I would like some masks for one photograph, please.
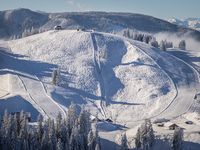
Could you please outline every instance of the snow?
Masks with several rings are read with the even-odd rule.
[[[179,60],[165,53],[161,52],[146,45],[109,34],[94,33],[70,30],[64,30],[62,31],[51,31],[18,40],[7,42],[14,53],[27,56],[24,61],[34,60],[38,62],[43,62],[48,63],[42,66],[38,65],[36,68],[34,64],[30,73],[35,76],[31,78],[39,77],[38,79],[28,82],[30,79],[25,83],[28,89],[30,88],[31,95],[35,95],[31,88],[35,87],[40,94],[41,100],[44,101],[42,97],[48,97],[48,95],[44,96],[46,91],[42,87],[41,82],[47,87],[46,92],[56,98],[60,99],[59,97],[63,92],[59,93],[59,89],[56,93],[53,89],[49,92],[48,85],[51,81],[51,71],[59,65],[63,73],[61,73],[62,81],[60,85],[68,91],[67,98],[62,98],[62,100],[54,100],[64,109],[57,109],[65,111],[69,105],[74,100],[73,96],[76,95],[78,104],[96,105],[98,112],[101,117],[106,117],[110,118],[114,121],[122,123],[132,122],[149,117],[159,115],[168,109],[167,115],[162,116],[171,118],[177,116],[177,112],[180,114],[187,110],[191,103],[177,111],[170,115],[171,109],[168,110],[169,105],[176,106],[180,104],[177,100],[179,98],[177,94],[181,89],[183,93],[186,91],[178,86],[187,86],[188,79],[191,84],[196,81],[196,77],[189,78],[194,74],[192,69]],[[191,93],[189,98],[193,97],[193,88],[191,88]],[[174,68],[174,63],[180,66],[179,68]],[[64,104],[64,99],[69,99],[65,102],[69,104]],[[186,74],[181,71],[187,70]],[[24,77],[22,77],[25,82],[26,80]],[[48,107],[51,109],[53,105]],[[36,96],[34,99],[38,99]]]
[[[187,27],[200,31],[200,19],[198,18],[193,18],[181,19],[181,20],[174,18],[170,18],[172,19],[168,19],[168,22],[179,25]]]
[[[59,112],[65,117],[68,107],[72,102],[82,107],[89,109],[92,115],[102,119],[111,119],[114,123],[102,122],[98,123],[100,134],[104,139],[105,149],[114,145],[116,135],[120,135],[125,130],[128,138],[134,142],[133,137],[137,130],[138,125],[142,123],[145,118],[151,118],[152,120],[167,119],[187,129],[188,137],[192,136],[198,142],[198,135],[194,136],[199,130],[199,121],[195,115],[190,111],[194,106],[198,108],[194,97],[199,87],[199,74],[197,69],[183,59],[177,58],[175,50],[170,50],[170,52],[164,52],[151,46],[115,35],[97,32],[68,30],[61,31],[51,31],[16,40],[1,43],[0,47],[7,47],[7,52],[5,48],[0,51],[0,82],[2,83],[0,97],[1,109],[1,115],[5,108],[9,108],[9,111],[20,111],[21,108],[32,113],[32,117],[42,113],[44,118],[55,118]],[[57,87],[51,84],[51,74],[54,69],[59,67],[61,70],[61,81]],[[155,125],[156,134],[160,135],[171,134],[167,129],[161,129]],[[185,125],[185,121],[190,119],[195,123],[193,126]],[[12,100],[17,102],[17,108],[11,105]],[[109,145],[110,141],[113,144]]]

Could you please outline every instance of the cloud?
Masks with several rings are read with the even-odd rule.
[[[76,1],[78,0],[67,0],[67,3],[75,9],[79,11],[84,11],[89,10],[88,6],[84,5],[79,2]]]
[[[161,40],[165,40],[166,39],[168,41],[173,42],[173,45],[177,47],[178,47],[178,45],[181,40],[185,40],[186,42],[186,48],[189,50],[196,50],[200,51],[200,42],[195,39],[187,33],[181,36],[179,36],[175,34],[164,32],[162,32],[154,35],[159,43]]]

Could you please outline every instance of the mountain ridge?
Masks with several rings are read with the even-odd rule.
[[[193,17],[185,19],[180,19],[174,18],[168,19],[169,22],[174,24],[190,28],[194,29],[198,31],[200,31],[200,18],[191,18]]]
[[[198,40],[200,40],[200,32],[195,30],[173,24],[161,19],[156,18],[151,16],[134,13],[107,12],[87,11],[89,12],[74,12],[52,13],[36,12],[28,9],[20,8],[20,9],[0,11],[0,38],[9,38],[13,36],[21,36],[26,29],[31,30],[31,28],[44,31],[52,29],[57,25],[61,25],[64,29],[75,29],[80,28],[91,29],[95,29],[101,32],[119,32],[124,30],[128,28],[133,30],[151,33],[166,32],[170,32],[175,33],[179,35],[184,35],[182,34],[188,33]],[[15,21],[17,17],[21,21]]]

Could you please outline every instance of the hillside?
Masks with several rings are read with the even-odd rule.
[[[190,29],[172,24],[166,21],[150,16],[140,14],[124,13],[118,13],[96,12],[76,12],[54,13],[44,13],[36,12],[26,9],[18,9],[14,10],[0,11],[0,38],[5,38],[21,36],[25,30],[31,30],[33,27],[35,30],[42,31],[50,30],[56,25],[61,25],[63,28],[68,29],[84,28],[87,29],[95,29],[102,32],[119,32],[123,30],[128,28],[134,30],[153,33],[164,32],[168,32],[178,34],[179,36],[183,34],[188,33],[198,40],[200,40],[200,32]]]
[[[32,104],[34,108],[46,117],[55,117],[59,110],[64,117],[68,106],[73,102],[80,106],[85,105],[94,116],[97,112],[100,118],[110,118],[114,121],[132,126],[136,120],[143,119],[147,117],[161,117],[172,118],[180,115],[188,111],[193,102],[192,100],[196,91],[196,82],[198,82],[197,73],[189,66],[181,61],[166,53],[142,43],[115,36],[111,34],[92,32],[86,32],[71,30],[65,30],[61,31],[50,31],[25,38],[8,42],[7,45],[13,54],[9,52],[1,52],[1,58],[3,62],[1,66],[2,73],[1,77],[7,75],[9,85],[5,82],[4,86],[13,97],[20,96]],[[61,76],[60,87],[51,86],[51,72],[59,66],[61,70]],[[19,82],[21,86],[17,88],[10,86],[17,82]],[[11,96],[6,95],[7,99]],[[178,67],[174,66],[175,63]]]

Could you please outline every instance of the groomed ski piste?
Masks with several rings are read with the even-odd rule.
[[[126,129],[128,133],[147,117],[153,120],[164,118],[169,119],[173,119],[191,113],[191,109],[195,104],[194,96],[199,93],[199,74],[197,69],[188,62],[169,52],[164,52],[160,50],[143,43],[135,41],[111,34],[89,31],[81,31],[71,30],[53,31],[47,31],[47,32],[12,41],[1,42],[0,60],[1,102],[0,100],[1,116],[6,108],[9,112],[22,110],[29,111],[34,118],[39,114],[46,118],[55,118],[60,112],[63,117],[66,117],[67,109],[72,102],[82,107],[89,109],[91,114],[95,116],[97,114],[100,119],[111,119],[114,123],[100,123],[101,136],[110,141],[114,141],[115,135]],[[59,86],[51,85],[52,78],[51,75],[55,68],[60,68],[61,74]],[[18,102],[13,105],[14,100]],[[109,144],[104,147],[109,148]]]

